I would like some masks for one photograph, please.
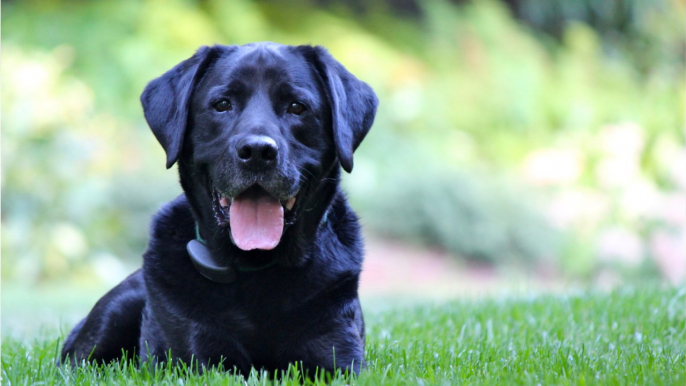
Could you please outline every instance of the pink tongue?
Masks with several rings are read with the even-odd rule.
[[[233,240],[238,247],[246,251],[256,249],[270,250],[276,247],[280,240],[283,229],[283,208],[278,200],[267,194],[262,194],[258,196],[235,197],[230,207],[230,224]]]

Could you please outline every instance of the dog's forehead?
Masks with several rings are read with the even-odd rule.
[[[258,43],[238,47],[235,51],[220,58],[214,68],[215,74],[222,83],[237,79],[253,84],[281,81],[305,86],[313,84],[312,72],[309,64],[300,54],[286,46],[273,43]]]

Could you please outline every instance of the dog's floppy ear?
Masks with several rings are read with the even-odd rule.
[[[332,111],[333,136],[338,157],[344,170],[350,173],[353,167],[353,153],[362,141],[372,126],[378,104],[378,100],[373,90],[365,83],[361,81],[349,72],[321,46],[314,47],[316,65],[320,74],[324,81],[327,94]]]
[[[220,53],[220,47],[211,47],[203,46],[190,58],[180,63],[164,74],[148,83],[140,98],[146,120],[153,133],[166,152],[167,158],[166,167],[171,168],[179,157],[183,144],[184,135],[186,130],[189,102],[195,85],[208,66]]]

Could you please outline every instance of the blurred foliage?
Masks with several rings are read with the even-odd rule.
[[[389,174],[382,177],[369,199],[362,202],[357,207],[364,215],[363,222],[380,234],[442,247],[453,253],[489,263],[513,264],[539,262],[550,258],[557,251],[559,236],[532,202],[531,195],[524,191],[517,191],[515,183],[507,183],[494,178],[485,178],[470,173],[444,170],[437,165],[426,170],[409,173],[405,170],[389,170]]]
[[[93,271],[105,277],[119,267],[120,258],[137,261],[146,244],[149,217],[161,203],[180,193],[174,172],[164,172],[164,155],[145,125],[137,98],[146,83],[206,44],[239,44],[266,39],[286,44],[321,44],[380,95],[381,104],[374,128],[356,154],[355,174],[344,182],[365,224],[379,234],[415,240],[446,249],[464,257],[493,262],[535,262],[552,257],[565,271],[585,275],[628,258],[661,262],[683,259],[686,221],[675,215],[686,187],[679,162],[684,159],[684,3],[676,0],[601,2],[589,0],[580,2],[524,0],[507,4],[491,0],[455,4],[441,0],[415,3],[419,13],[411,18],[390,13],[399,3],[378,1],[360,11],[341,2],[281,1],[106,1],[91,2],[35,1],[3,2],[2,130],[2,276],[37,280]],[[621,4],[625,21],[618,20],[605,3]],[[632,250],[612,248],[615,244],[635,246]]]
[[[570,23],[581,22],[592,27],[599,37],[605,53],[619,60],[630,60],[639,70],[648,74],[658,71],[676,71],[683,62],[686,52],[685,37],[683,31],[683,18],[677,16],[683,8],[683,0],[615,0],[611,1],[595,0],[507,0],[516,16],[530,25],[559,39],[563,37]],[[675,12],[671,17],[665,14]]]

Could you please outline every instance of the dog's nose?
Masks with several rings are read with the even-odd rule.
[[[278,147],[276,141],[271,137],[260,135],[251,135],[239,140],[236,146],[236,150],[239,160],[249,166],[257,168],[264,168],[273,164],[278,155]]]

